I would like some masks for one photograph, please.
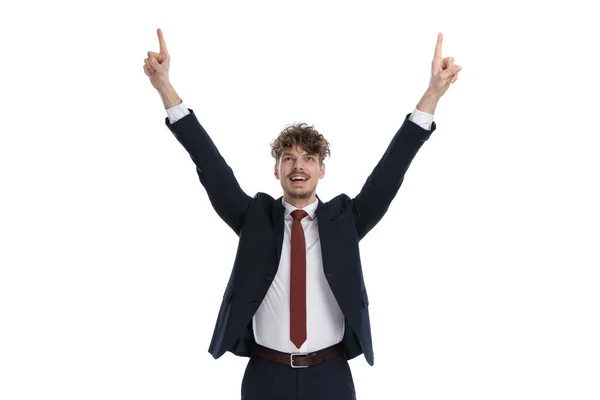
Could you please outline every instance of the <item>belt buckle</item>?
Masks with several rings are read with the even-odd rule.
[[[295,366],[293,362],[294,358],[294,356],[305,356],[309,354],[307,353],[291,353],[290,356],[290,366],[293,368],[306,368],[309,366]]]

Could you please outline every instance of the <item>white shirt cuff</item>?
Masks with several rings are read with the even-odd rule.
[[[433,122],[434,114],[423,112],[419,110],[415,107],[414,112],[410,115],[409,120],[415,123],[425,129],[430,130]]]
[[[166,110],[169,120],[170,124],[174,123],[178,120],[186,116],[190,113],[188,109],[182,101],[180,104],[167,109]]]

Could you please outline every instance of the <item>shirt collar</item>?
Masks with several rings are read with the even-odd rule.
[[[301,209],[307,212],[311,219],[312,221],[315,217],[316,209],[317,209],[319,200],[316,198],[314,203],[308,205]],[[287,202],[282,198],[282,204],[285,208],[285,213],[284,218],[290,217],[291,219],[291,212],[299,208]]]

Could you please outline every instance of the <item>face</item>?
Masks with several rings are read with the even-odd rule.
[[[284,192],[284,199],[307,200],[314,201],[318,180],[323,178],[325,173],[325,163],[319,164],[319,156],[316,154],[308,154],[300,145],[296,145],[292,148],[289,148],[284,151],[279,159],[279,163],[275,165],[274,170],[275,176],[280,182]],[[295,176],[299,176],[307,179],[293,181],[291,178]]]

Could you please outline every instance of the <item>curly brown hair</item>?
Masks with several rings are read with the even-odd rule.
[[[287,149],[299,144],[307,153],[319,155],[319,165],[321,165],[325,158],[330,155],[329,143],[314,127],[304,123],[295,123],[285,127],[281,132],[278,137],[271,142],[271,154],[275,159],[278,165],[282,153]]]

